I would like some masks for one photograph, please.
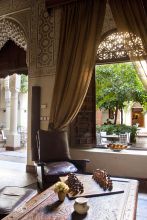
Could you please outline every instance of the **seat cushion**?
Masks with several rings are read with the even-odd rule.
[[[59,175],[57,176],[62,175],[60,176],[65,175],[72,172],[76,172],[78,171],[76,167],[75,168],[74,164],[71,163],[66,161],[62,161],[58,162],[55,162],[47,163],[44,168],[45,170],[45,175]]]
[[[39,130],[37,133],[38,150],[39,156],[39,160],[43,162],[56,161],[61,161],[65,160],[70,159],[69,149],[68,142],[67,132],[63,131],[53,131]]]

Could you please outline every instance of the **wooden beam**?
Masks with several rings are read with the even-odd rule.
[[[13,41],[10,40],[5,43],[5,45],[1,48],[0,53],[0,78],[7,77],[5,76],[10,75],[14,73],[21,74],[27,74],[28,70],[27,71],[26,57],[26,53],[23,49],[16,45]]]

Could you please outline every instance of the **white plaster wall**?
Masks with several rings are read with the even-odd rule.
[[[145,113],[144,117],[145,125],[144,123],[145,126],[146,131],[147,129],[147,113]]]
[[[147,162],[147,151],[141,151],[143,152],[129,150],[125,150],[120,153],[121,152],[113,152],[109,150],[95,149],[81,150],[73,149],[74,148],[70,149],[72,159],[90,159],[90,163],[87,166],[87,171],[90,172],[98,168],[102,169],[106,169],[109,174],[113,176],[125,177],[138,178],[147,178],[147,168],[146,170]]]
[[[102,116],[102,124],[104,124],[107,120],[109,118],[108,109],[107,111],[103,111]]]
[[[23,129],[25,131],[27,131],[27,126],[28,110],[28,93],[19,93],[19,101],[20,103],[18,115],[19,115],[18,118],[18,126],[20,126],[22,130]]]
[[[40,86],[41,88],[41,105],[45,105],[44,104],[48,107],[47,108],[43,109],[41,109],[41,117],[46,117],[47,120],[41,120],[41,129],[45,129],[45,131],[48,127],[49,120],[48,119],[50,113],[51,99],[53,92],[54,83],[55,79],[55,74],[52,74],[44,76],[41,77],[29,78],[29,91],[28,110],[28,122],[31,122],[31,110],[32,104],[31,106],[32,94],[32,86]],[[31,123],[28,123],[28,143],[27,160],[27,165],[32,165],[33,163],[31,157]]]
[[[132,120],[131,122],[132,115],[131,108],[127,109],[129,110],[123,112],[124,120],[123,119],[124,123],[125,124],[129,126],[131,126]]]

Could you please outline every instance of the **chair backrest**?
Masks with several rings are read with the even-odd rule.
[[[107,142],[107,138],[106,138],[102,136],[106,136],[107,133],[102,131],[101,133],[100,131],[101,139],[101,143],[106,143]]]
[[[0,130],[0,139],[2,140],[6,140],[6,138],[4,134],[4,131],[2,130]]]
[[[128,142],[128,134],[126,133],[124,134],[120,134],[119,137],[119,142],[123,144],[127,144]]]
[[[101,136],[100,132],[98,132],[100,133],[96,132],[96,142],[97,146],[99,144],[101,144]]]
[[[61,161],[70,159],[69,147],[68,140],[67,132],[65,131],[52,131],[38,130],[36,140],[37,138],[37,143],[38,151],[39,161],[45,162],[56,161]]]

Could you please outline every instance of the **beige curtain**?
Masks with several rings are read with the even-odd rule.
[[[82,104],[88,88],[91,78],[95,59],[96,49],[96,44],[100,39],[101,32],[105,13],[106,0],[80,0],[73,3],[71,3],[62,7],[61,23],[60,36],[58,57],[57,64],[57,70],[55,84],[51,109],[49,125],[49,129],[64,129],[74,118],[77,114]]]
[[[147,60],[142,60],[138,61],[134,61],[134,65],[138,73],[138,75],[145,89],[147,90]]]
[[[128,39],[132,44],[134,49],[134,53],[129,54],[131,61],[133,61],[143,85],[147,90],[147,69],[146,69],[144,64],[143,63],[147,61],[147,14],[145,2],[144,0],[125,0],[127,1],[121,0],[109,0],[110,7],[116,23],[118,30],[122,32],[126,32],[130,33],[130,35]],[[136,47],[136,40],[134,40],[133,34],[141,38],[143,46],[139,48],[137,48]],[[129,52],[129,45],[126,39],[125,43],[126,48]],[[142,50],[143,48],[143,53],[137,53],[135,52],[139,50],[138,49]]]

